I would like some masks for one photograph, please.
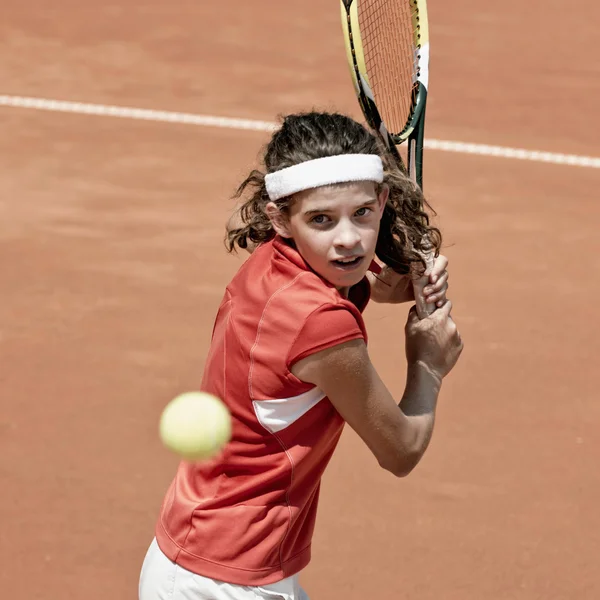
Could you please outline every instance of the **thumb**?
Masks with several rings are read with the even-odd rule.
[[[417,313],[416,307],[414,304],[409,311],[407,321],[407,326],[409,326],[413,324],[419,323],[420,320]]]
[[[443,318],[448,318],[450,315],[452,308],[452,301],[448,300],[440,307],[438,307],[434,314],[438,314]]]

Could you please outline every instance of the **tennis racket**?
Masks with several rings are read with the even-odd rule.
[[[422,190],[423,184],[423,148],[425,113],[429,72],[429,38],[426,0],[340,0],[342,24],[351,76],[361,109],[368,124],[379,136],[397,163]],[[423,256],[427,267],[424,276],[414,280],[414,292],[418,316],[423,318],[435,310],[435,304],[425,304],[422,291],[428,280],[428,275],[434,260],[433,252]],[[385,262],[385,252],[380,248],[377,255]],[[399,146],[406,149],[403,158]]]

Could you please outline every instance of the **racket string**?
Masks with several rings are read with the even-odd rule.
[[[391,133],[398,134],[403,131],[410,120],[416,101],[417,89],[417,78],[419,74],[419,14],[415,0],[404,1],[394,0],[361,0],[358,4],[358,16],[369,83],[381,115]]]

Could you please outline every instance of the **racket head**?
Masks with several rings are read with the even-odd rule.
[[[341,17],[348,62],[352,79],[361,109],[369,126],[378,132],[386,145],[415,182],[422,187],[422,157],[424,120],[429,78],[429,31],[426,0],[340,0]],[[408,140],[404,161],[400,156],[397,146]]]

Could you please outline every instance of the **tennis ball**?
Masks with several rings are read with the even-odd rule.
[[[186,392],[178,396],[168,403],[160,416],[159,431],[161,440],[167,448],[185,460],[196,461],[208,459],[216,455],[231,438],[231,418],[229,410],[221,400],[215,396],[204,392]]]

